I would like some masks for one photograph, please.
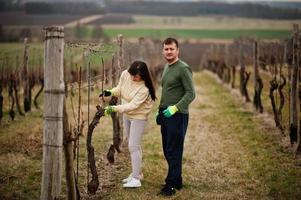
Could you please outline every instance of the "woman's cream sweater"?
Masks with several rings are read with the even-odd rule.
[[[121,105],[114,106],[115,110],[120,113],[124,113],[124,115],[131,119],[147,119],[147,118],[151,111],[154,102],[151,98],[149,91],[145,84],[143,80],[138,82],[137,81],[133,81],[130,74],[130,73],[126,70],[122,72],[118,85],[114,88],[111,91],[113,96],[121,97]]]

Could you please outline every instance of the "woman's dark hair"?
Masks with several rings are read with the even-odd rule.
[[[132,76],[137,75],[137,74],[140,75],[141,79],[144,80],[146,86],[149,90],[152,100],[154,100],[155,102],[156,97],[155,90],[151,76],[147,66],[146,63],[145,63],[141,61],[134,61],[131,65],[128,71]]]

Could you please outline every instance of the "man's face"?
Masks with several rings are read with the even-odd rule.
[[[179,53],[179,49],[177,47],[175,43],[170,43],[172,44],[164,44],[163,49],[163,54],[168,63],[172,63],[176,61],[178,58]]]

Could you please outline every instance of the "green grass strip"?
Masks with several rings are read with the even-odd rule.
[[[153,38],[160,39],[170,36],[186,39],[234,39],[242,36],[247,37],[254,37],[260,39],[281,39],[289,37],[292,31],[286,30],[206,30],[184,29],[104,29],[104,33],[109,37],[115,37],[119,34],[123,34],[126,37],[149,37]]]

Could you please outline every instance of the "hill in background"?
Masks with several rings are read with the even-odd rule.
[[[271,19],[301,19],[301,10],[294,8],[289,8],[290,3],[275,4],[279,6],[272,6],[272,2],[246,2],[248,3],[240,2],[233,2],[211,1],[190,2],[186,2],[148,1],[118,1],[107,1],[106,8],[107,12],[116,13],[144,14],[150,15],[171,16],[186,16],[209,15],[224,15],[240,17],[256,18]]]
[[[222,1],[178,1],[174,2],[164,1],[119,0],[78,0],[70,1],[56,0],[52,1],[48,0],[23,0],[16,1],[4,0],[0,0],[0,12],[13,11],[24,11],[29,14],[80,14],[89,15],[93,14],[116,13],[142,14],[145,15],[172,16],[187,16],[210,15],[222,15],[252,18],[275,19],[301,19],[301,2],[291,2],[259,1],[245,2],[228,1],[230,2]]]

